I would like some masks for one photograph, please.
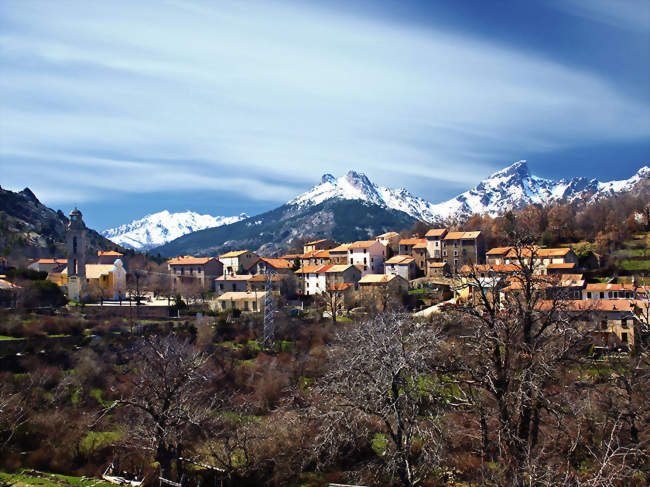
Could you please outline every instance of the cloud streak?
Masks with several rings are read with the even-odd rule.
[[[514,49],[434,29],[416,30],[379,20],[369,21],[281,2],[58,2],[55,10],[50,2],[4,2],[0,8],[0,60],[4,70],[0,85],[0,156],[3,165],[23,161],[3,173],[3,184],[46,186],[43,178],[62,185],[75,173],[81,194],[103,196],[95,187],[128,192],[181,191],[195,188],[239,191],[242,197],[278,202],[289,198],[324,172],[341,173],[351,168],[365,170],[381,184],[397,185],[418,174],[433,185],[471,183],[502,164],[504,153],[548,150],[593,142],[643,139],[650,135],[649,106],[625,96],[598,76]],[[98,178],[98,171],[112,171],[120,177]]]

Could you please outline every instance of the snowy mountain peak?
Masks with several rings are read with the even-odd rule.
[[[514,163],[507,167],[496,172],[489,176],[488,180],[492,179],[505,178],[509,178],[513,176],[523,179],[531,176],[529,168],[526,160],[521,160]]]
[[[336,180],[336,178],[331,174],[327,173],[323,175],[321,179],[321,183],[328,183],[335,184]]]
[[[306,207],[316,205],[331,199],[361,200],[381,206],[402,211],[421,220],[430,221],[435,220],[435,216],[431,211],[432,204],[413,195],[403,188],[397,190],[381,187],[375,184],[363,173],[351,170],[344,176],[336,178],[330,174],[325,174],[319,184],[288,202],[289,205],[295,205],[301,207]]]
[[[292,200],[287,204],[305,207],[319,204],[330,199],[356,199],[402,211],[418,219],[432,223],[439,223],[445,220],[464,219],[475,213],[497,215],[507,210],[520,208],[529,204],[545,205],[555,201],[571,201],[577,199],[594,199],[620,192],[632,191],[641,180],[647,180],[650,176],[650,169],[645,165],[633,176],[627,180],[604,182],[580,177],[556,181],[542,178],[532,175],[526,160],[520,160],[501,170],[495,172],[475,187],[446,202],[434,204],[412,194],[403,188],[391,189],[378,186],[370,181],[365,174],[350,170],[345,176],[336,178],[330,174],[325,174],[320,183]]]
[[[234,223],[248,217],[245,213],[235,216],[228,217],[220,216],[202,215],[188,210],[184,212],[170,213],[167,209],[159,212],[147,215],[141,219],[101,232],[103,236],[120,245],[138,250],[146,250],[166,243],[188,233],[218,226]]]

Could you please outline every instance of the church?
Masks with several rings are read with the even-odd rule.
[[[86,264],[86,236],[87,230],[83,221],[82,214],[76,207],[70,214],[66,237],[67,257],[67,267],[61,272],[59,284],[67,290],[68,299],[75,302],[91,298],[117,300],[124,298],[126,293],[126,273],[121,259],[117,258],[111,263]],[[99,257],[106,257],[100,251]]]

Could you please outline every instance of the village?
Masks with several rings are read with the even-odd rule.
[[[142,307],[160,316],[179,312],[178,306],[172,309],[172,302],[197,305],[184,312],[196,312],[269,314],[282,310],[297,313],[314,310],[335,322],[391,309],[404,309],[421,320],[458,306],[482,306],[482,300],[489,299],[503,304],[522,290],[522,273],[540,295],[539,308],[561,300],[564,307],[578,315],[580,325],[592,335],[596,347],[603,350],[629,350],[634,346],[636,323],[646,316],[650,293],[644,283],[621,282],[603,275],[597,282],[588,282],[583,273],[598,265],[596,252],[582,262],[570,247],[546,248],[533,244],[487,248],[481,231],[455,231],[445,228],[433,228],[406,238],[394,231],[381,234],[370,240],[340,243],[325,238],[304,242],[302,252],[267,258],[249,250],[234,250],[212,257],[178,256],[165,261],[167,272],[138,269],[127,270],[122,253],[114,250],[99,250],[96,256],[86,255],[86,228],[79,209],[71,211],[66,243],[68,251],[66,258],[35,259],[28,262],[28,270],[47,273],[47,280],[59,286],[71,303],[105,307]],[[20,288],[0,275],[1,302],[11,307]]]

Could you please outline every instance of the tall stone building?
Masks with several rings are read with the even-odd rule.
[[[67,281],[68,299],[75,301],[79,301],[86,296],[87,289],[86,282],[86,228],[82,218],[82,213],[76,208],[71,211],[66,237],[67,253]]]

